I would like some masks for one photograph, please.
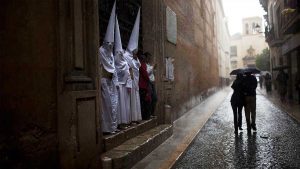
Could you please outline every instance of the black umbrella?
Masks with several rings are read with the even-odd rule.
[[[257,68],[255,67],[246,67],[248,68],[244,68],[244,73],[258,74],[260,74],[261,71]]]
[[[248,72],[252,74],[260,74],[261,71],[255,67],[246,67],[248,68],[243,68],[235,69],[230,72],[230,75],[237,75],[238,73],[242,73],[243,74]]]
[[[239,69],[232,70],[230,73],[230,75],[237,75],[238,73],[242,73],[243,74],[244,73],[244,69],[239,68]]]

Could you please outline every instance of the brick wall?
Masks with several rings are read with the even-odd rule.
[[[171,8],[177,15],[177,44],[175,45],[168,42],[166,44],[166,57],[172,57],[176,60],[174,61],[175,71],[175,78],[171,101],[172,109],[174,113],[173,119],[175,120],[182,115],[188,110],[197,104],[202,101],[202,99],[208,95],[209,91],[213,90],[219,85],[218,68],[218,62],[215,33],[214,30],[214,17],[215,11],[213,1],[206,0],[200,1],[166,0],[165,4]]]

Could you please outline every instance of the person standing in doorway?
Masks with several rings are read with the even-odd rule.
[[[247,125],[247,131],[250,132],[251,132],[251,128],[255,131],[257,130],[256,125],[256,96],[257,80],[255,76],[250,73],[252,72],[245,72],[246,77],[244,78],[243,82],[243,86],[245,98],[245,113]]]
[[[115,37],[115,45],[114,49],[115,53],[115,66],[117,74],[119,87],[118,92],[119,96],[118,113],[117,112],[118,125],[120,129],[126,129],[129,125],[131,122],[131,117],[130,100],[131,96],[132,80],[130,72],[130,68],[124,56],[124,51],[122,47],[122,43],[121,38],[118,21],[117,17],[116,16]]]
[[[149,77],[150,81],[150,85],[151,97],[150,109],[151,117],[153,117],[156,115],[154,114],[157,101],[157,97],[155,85],[155,77],[156,63],[155,63],[151,65],[151,61],[153,61],[152,59],[152,55],[148,52],[147,51],[144,55],[146,56],[146,60],[147,70]]]
[[[147,70],[146,60],[146,56],[144,55],[140,55],[140,59],[141,65],[139,71],[140,76],[139,77],[139,89],[141,108],[142,118],[143,120],[147,120],[150,119],[150,110],[151,96],[151,92],[149,89],[150,80],[149,77]]]
[[[243,84],[243,74],[239,73],[238,73],[236,77],[236,79],[233,83],[231,87],[234,90],[230,101],[231,101],[231,105],[233,110],[234,120],[234,125],[235,133],[236,135],[238,133],[238,129],[243,130],[242,127],[242,111],[244,104]]]
[[[279,92],[281,102],[285,103],[286,101],[287,87],[287,83],[289,78],[287,74],[288,73],[283,72],[285,71],[281,69],[279,72],[279,74],[278,74],[276,79],[278,86],[278,94]]]
[[[260,89],[264,88],[263,87],[263,76],[261,75],[260,74],[259,79]]]
[[[117,126],[118,124],[117,118],[118,96],[117,85],[118,87],[118,80],[114,62],[113,50],[114,42],[115,13],[116,4],[114,4],[109,21],[108,25],[103,44],[99,49],[99,55],[100,67],[102,70],[102,76],[100,80],[101,88],[101,103],[102,119],[101,123],[102,127],[102,132],[108,134],[113,134],[118,132]]]
[[[268,73],[266,73],[265,77],[265,81],[266,91],[267,93],[272,91],[272,80],[271,82],[272,79],[270,74]]]
[[[142,120],[141,111],[140,101],[139,92],[139,85],[138,87],[139,79],[139,69],[141,65],[140,62],[137,57],[139,37],[140,16],[140,10],[139,8],[138,12],[132,32],[128,43],[127,48],[124,54],[124,57],[127,62],[129,66],[129,70],[131,75],[132,83],[130,97],[131,95],[130,101],[131,121],[135,123],[140,123],[138,122]]]

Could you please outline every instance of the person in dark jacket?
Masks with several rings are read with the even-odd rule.
[[[242,111],[244,104],[243,84],[243,76],[240,72],[238,75],[237,73],[236,79],[233,83],[231,87],[234,90],[233,93],[231,97],[231,105],[233,110],[234,120],[234,126],[235,132],[237,135],[238,131],[238,127],[241,131],[242,129]]]
[[[245,113],[247,125],[247,131],[250,132],[251,132],[251,128],[256,131],[257,130],[256,125],[256,95],[257,81],[256,77],[251,74],[251,72],[245,72],[246,75],[243,81],[243,86],[245,98]]]
[[[151,92],[149,89],[149,85],[150,81],[149,76],[147,70],[146,60],[146,56],[145,55],[141,55],[140,58],[141,66],[139,70],[140,75],[139,78],[139,88],[140,98],[142,119],[145,120],[151,119],[150,118],[151,113],[150,110],[151,96]]]
[[[287,73],[285,73],[283,69],[281,69],[278,74],[276,78],[276,79],[278,86],[278,94],[279,92],[281,102],[285,103],[286,101],[286,97],[288,85],[288,81],[289,77]]]
[[[268,73],[266,73],[265,78],[265,82],[266,90],[267,92],[271,92],[272,90],[272,80],[271,82],[272,79],[270,74]]]

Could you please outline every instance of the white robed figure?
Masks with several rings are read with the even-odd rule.
[[[118,124],[129,124],[131,121],[130,98],[131,94],[132,83],[131,74],[130,76],[129,66],[123,55],[124,53],[124,49],[123,51],[122,45],[119,27],[118,20],[116,16],[115,37],[115,66],[117,74],[119,86],[119,91],[118,89],[119,95],[119,100],[117,117],[118,121]]]
[[[136,19],[130,38],[127,48],[127,49],[124,54],[124,56],[126,60],[132,71],[133,76],[132,80],[131,100],[130,98],[131,104],[130,102],[131,110],[131,120],[134,121],[138,121],[142,120],[141,111],[140,99],[139,92],[139,69],[141,65],[136,55],[138,50],[139,29],[140,21],[140,8],[139,10]]]
[[[102,65],[102,69],[103,75],[100,81],[101,85],[101,98],[102,104],[101,108],[102,114],[102,131],[108,133],[114,133],[118,130],[117,127],[117,114],[118,98],[118,94],[116,86],[118,85],[115,66],[114,62],[113,51],[114,36],[115,18],[115,9],[116,4],[114,4],[109,21],[103,45],[99,49],[99,55],[100,65]]]

